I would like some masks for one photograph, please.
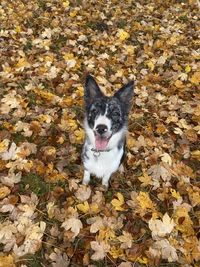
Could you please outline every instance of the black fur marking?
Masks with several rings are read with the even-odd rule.
[[[84,146],[83,150],[82,151],[81,157],[83,162],[86,160],[84,159],[89,159],[89,157],[87,155],[87,150],[88,152],[87,146]]]
[[[104,115],[107,111],[106,115],[111,121],[111,129],[113,133],[118,132],[123,126],[127,124],[127,119],[129,110],[131,105],[131,101],[133,93],[133,82],[129,82],[128,84],[124,86],[115,93],[114,96],[110,97],[105,96],[100,90],[99,86],[91,75],[88,75],[86,79],[85,88],[85,92],[86,116],[88,121],[88,125],[92,128],[94,127],[94,123],[96,119],[99,115]]]

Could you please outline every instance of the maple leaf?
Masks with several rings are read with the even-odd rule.
[[[119,235],[118,239],[122,244],[121,243],[121,248],[124,249],[131,248],[132,244],[132,235],[129,233],[125,231],[121,232],[124,234],[120,236]]]
[[[17,229],[16,226],[11,223],[12,222],[6,221],[8,222],[1,223],[0,228],[0,242],[4,244],[4,242],[5,244],[8,240],[13,239],[15,240],[14,235],[15,234],[17,233]]]
[[[6,196],[10,194],[11,191],[10,190],[7,186],[1,186],[0,189],[0,199],[2,199],[6,197]]]
[[[167,239],[162,239],[157,241],[151,246],[149,250],[150,254],[154,257],[158,257],[162,256],[162,258],[168,260],[168,262],[170,262],[177,261],[178,259],[177,252],[176,254],[176,249],[171,245]]]
[[[149,168],[148,173],[149,174],[152,176],[153,180],[158,181],[159,181],[161,177],[163,181],[170,181],[171,177],[171,175],[167,169],[162,165],[154,165]]]
[[[75,193],[76,198],[82,202],[83,202],[89,199],[91,194],[91,190],[90,187],[84,185],[80,185],[80,187],[78,189]]]
[[[32,225],[27,229],[25,233],[26,235],[26,239],[39,240],[43,237],[44,232],[46,228],[46,223],[43,221],[39,221],[41,222]]]
[[[104,227],[104,223],[102,218],[98,216],[97,217],[93,217],[92,219],[86,221],[90,224],[91,224],[90,228],[90,232],[92,233],[96,233],[97,232]]]
[[[150,176],[144,171],[143,172],[143,176],[138,177],[138,180],[143,183],[140,185],[144,187],[152,184],[152,180]]]
[[[170,219],[169,215],[166,212],[161,220],[163,221],[156,219],[155,220],[151,218],[151,219],[148,224],[149,224],[149,227],[152,232],[152,236],[153,238],[160,237],[164,237],[166,235],[171,233],[174,228],[174,224],[175,226],[173,219]]]
[[[172,159],[168,153],[163,153],[161,156],[161,160],[166,163],[168,163],[171,167],[172,163]]]
[[[23,71],[24,69],[25,68],[29,68],[30,66],[30,64],[25,57],[21,58],[20,58],[17,63],[15,67],[17,71]]]
[[[123,257],[124,255],[123,249],[120,247],[116,246],[112,246],[109,251],[109,254],[115,259],[120,258],[118,257]]]
[[[116,198],[111,201],[111,203],[113,206],[115,210],[119,211],[123,211],[125,209],[121,206],[124,204],[124,198],[122,194],[118,192],[116,195],[117,196],[117,200]]]
[[[77,205],[76,206],[77,208],[84,213],[87,213],[88,212],[90,208],[88,202],[87,201],[83,201],[85,202]]]
[[[200,81],[200,72],[195,72],[190,79],[191,82],[196,85],[199,85]]]
[[[104,256],[105,258],[107,252],[109,252],[110,246],[111,245],[107,244],[103,241],[98,242],[96,241],[92,241],[90,242],[91,246],[91,247],[95,252],[91,257],[92,260],[96,261],[104,259]]]
[[[49,255],[49,259],[52,260],[52,266],[55,267],[65,267],[69,266],[70,262],[70,261],[66,253],[62,253],[59,249],[55,248],[53,252]]]
[[[55,202],[48,202],[47,207],[46,205],[47,209],[48,216],[50,219],[54,217],[55,213],[55,209],[57,206],[53,203]]]
[[[5,139],[1,142],[0,143],[0,154],[7,151],[8,150],[9,142],[11,142],[7,139]]]
[[[74,218],[70,218],[66,220],[62,223],[61,227],[65,228],[65,230],[69,230],[69,229],[74,233],[73,237],[76,237],[79,233],[81,228],[82,230],[83,226],[82,222],[78,219],[73,217]]]
[[[129,38],[130,36],[130,34],[124,30],[123,29],[119,29],[118,32],[118,36],[121,42],[122,41],[123,41]]]
[[[176,229],[185,234],[189,236],[194,234],[193,223],[188,213],[188,210],[184,207],[180,207],[182,206],[178,207],[177,208],[174,215],[175,227]]]
[[[2,153],[1,156],[3,160],[15,160],[17,158],[17,154],[20,150],[16,145],[14,142],[12,142],[10,148],[9,147],[8,151]]]
[[[5,185],[10,186],[14,186],[15,183],[19,183],[21,180],[22,173],[20,172],[15,173],[10,171],[7,176],[4,176],[0,177],[1,182]]]
[[[155,205],[154,204],[151,200],[149,196],[148,192],[142,192],[140,191],[138,196],[136,197],[136,201],[137,200],[139,204],[142,209],[142,210],[146,210],[148,209],[153,210],[155,209]]]
[[[199,162],[200,160],[200,150],[196,150],[191,152],[192,158],[197,159]]]

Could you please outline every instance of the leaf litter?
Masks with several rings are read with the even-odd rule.
[[[0,266],[14,267],[49,266],[55,267],[78,266],[171,266],[196,267],[200,265],[200,246],[199,242],[200,214],[200,147],[199,143],[200,127],[200,94],[199,49],[198,28],[199,2],[195,0],[185,1],[120,1],[41,1],[31,0],[28,4],[23,1],[10,1],[2,0],[0,6],[1,21],[0,38],[0,77],[0,112],[1,116],[0,127],[0,242],[1,246]],[[124,165],[124,172],[114,174],[108,191],[104,192],[95,178],[88,187],[81,185],[83,170],[81,162],[81,145],[84,139],[83,123],[83,84],[86,73],[93,73],[105,94],[109,95],[133,78],[136,82],[134,102],[129,119],[129,131],[127,143],[127,155]]]

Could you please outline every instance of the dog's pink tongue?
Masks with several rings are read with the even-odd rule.
[[[105,150],[109,140],[104,138],[96,137],[95,140],[95,145],[97,150]]]

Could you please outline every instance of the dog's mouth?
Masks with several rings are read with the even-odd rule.
[[[95,144],[96,150],[101,151],[107,150],[106,149],[111,136],[109,137],[107,137],[95,136]]]

